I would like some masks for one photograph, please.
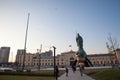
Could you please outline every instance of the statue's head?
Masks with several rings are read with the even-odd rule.
[[[76,37],[78,37],[76,38],[80,37],[79,33],[78,32]]]
[[[79,48],[83,48],[83,40],[81,36],[80,36],[78,32],[76,38],[77,45]]]
[[[77,33],[76,40],[78,40],[82,43],[83,43],[83,39],[82,38],[79,34],[80,33]]]

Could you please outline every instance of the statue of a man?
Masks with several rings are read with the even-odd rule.
[[[78,32],[76,38],[77,47],[78,45],[78,50],[76,54],[77,59],[75,60],[72,66],[73,68],[75,66],[77,62],[78,62],[80,66],[88,66],[86,67],[91,66],[92,66],[92,64],[87,57],[87,55],[83,48],[83,39],[79,34]]]
[[[79,49],[82,48],[83,48],[83,40],[81,36],[80,36],[78,32],[76,38],[77,45]]]
[[[85,58],[86,57],[86,53],[83,48],[83,40],[81,36],[80,37],[79,33],[77,33],[76,40],[78,48],[77,54],[79,58]]]

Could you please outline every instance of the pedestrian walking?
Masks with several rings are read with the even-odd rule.
[[[66,70],[66,77],[68,77],[68,71],[69,73],[67,66],[65,72]]]
[[[56,80],[57,80],[59,73],[59,71],[58,66],[55,66],[55,76]]]

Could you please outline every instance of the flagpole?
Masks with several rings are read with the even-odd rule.
[[[27,24],[25,37],[25,41],[24,48],[23,61],[22,71],[24,71],[25,63],[25,59],[26,49],[27,39],[28,31],[29,19],[30,13],[28,13]]]

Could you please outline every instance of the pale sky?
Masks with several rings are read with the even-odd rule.
[[[11,47],[10,56],[10,61],[12,57],[11,57],[13,54],[13,61],[15,58],[15,54],[16,56],[17,49],[23,49],[24,47],[24,41],[27,18],[28,13],[30,13],[30,17],[28,34],[27,47],[27,52],[36,52],[38,48],[40,48],[41,43],[43,47],[42,52],[49,50],[51,46],[55,46],[57,48],[55,53],[59,54],[62,52],[66,52],[72,49],[72,50],[77,51],[76,38],[76,32],[77,32],[83,37],[84,43],[84,48],[87,54],[107,53],[106,42],[108,42],[108,33],[111,33],[113,37],[115,37],[120,43],[120,0],[0,0],[0,47],[4,46],[8,46]],[[73,45],[70,49],[69,45]],[[50,49],[53,50],[53,48]]]

